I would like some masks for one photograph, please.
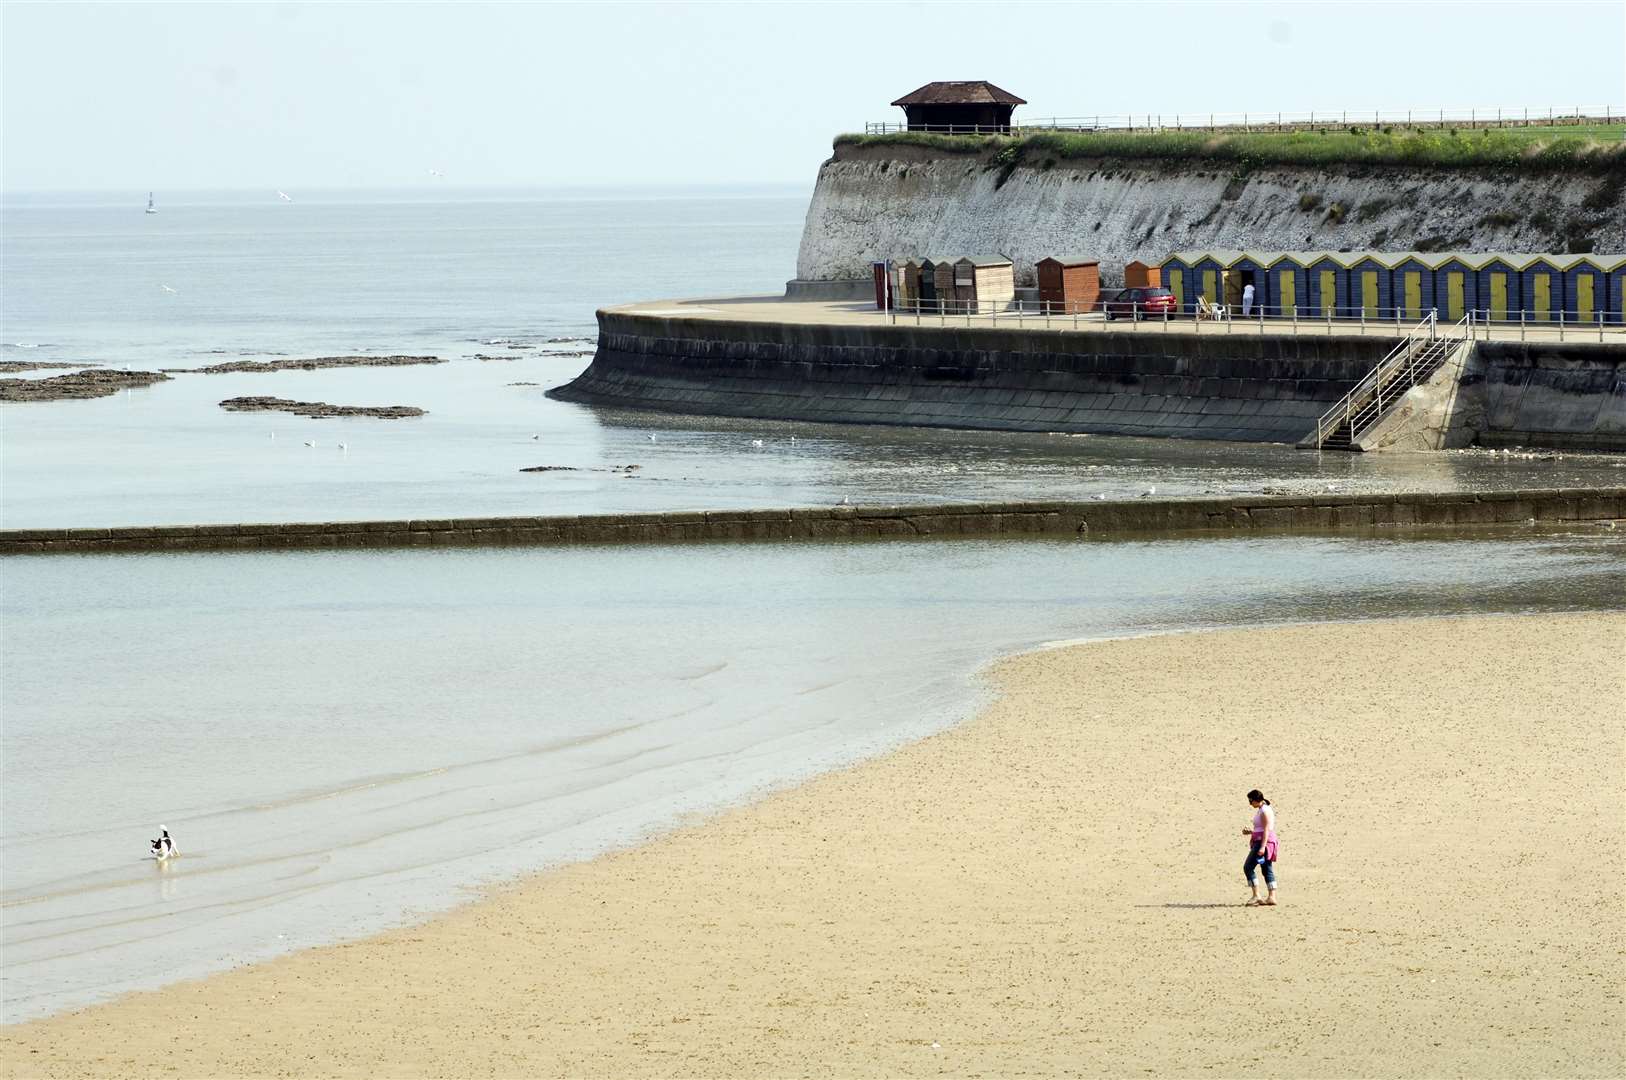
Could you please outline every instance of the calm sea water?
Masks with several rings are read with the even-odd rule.
[[[1451,539],[1363,537],[1125,544],[979,541],[532,550],[16,558],[0,563],[0,782],[4,1020],[11,1021],[399,923],[466,898],[472,886],[596,852],[953,723],[981,700],[973,672],[994,656],[1054,639],[1312,619],[1618,607],[1626,542],[1599,529]],[[1619,483],[1621,459],[1302,454],[1289,448],[735,422],[607,411],[547,401],[541,393],[580,370],[595,306],[638,298],[776,292],[792,269],[805,192],[462,194],[159,197],[159,215],[141,215],[142,199],[5,199],[2,358],[188,369],[226,358],[409,352],[451,357],[436,367],[177,377],[149,389],[100,400],[0,407],[0,517],[7,526],[416,516],[1133,494],[1154,483],[1161,492],[1482,488],[1541,483]],[[428,408],[417,421],[320,421],[220,411],[219,399],[248,394]],[[169,825],[183,855],[163,868],[142,857],[157,826]]]
[[[1626,537],[1584,530],[1475,540],[1291,539],[1125,543],[960,541],[353,553],[16,558],[5,563],[3,685],[4,1016],[9,1021],[393,925],[468,897],[470,886],[583,856],[943,727],[973,710],[982,692],[972,673],[994,656],[1051,640],[1201,627],[1409,614],[1586,609],[1620,604]],[[182,855],[163,868],[143,856],[159,824],[169,826]]]
[[[1418,490],[1622,482],[1626,457],[1567,455],[1559,462],[1476,455],[1317,455],[1285,447],[761,423],[634,413],[549,402],[543,391],[575,376],[586,364],[591,337],[596,307],[640,298],[775,293],[792,273],[807,193],[751,189],[703,192],[332,194],[159,196],[160,214],[142,215],[143,198],[6,198],[0,359],[99,363],[143,369],[195,367],[224,360],[400,352],[452,358],[437,367],[190,376],[102,400],[0,406],[0,524],[13,527],[590,512],[695,508],[1132,495],[1154,486],[1168,494],[1395,488]],[[429,414],[413,420],[320,420],[220,410],[218,401],[246,394],[355,405],[416,404]],[[539,464],[573,470],[522,474]],[[637,463],[632,475],[604,470]]]

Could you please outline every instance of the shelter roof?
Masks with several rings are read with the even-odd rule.
[[[1001,256],[965,256],[956,262],[968,262],[978,267],[1007,266],[1012,265],[1012,260]]]
[[[1023,105],[1026,101],[986,81],[941,81],[929,83],[892,102],[893,106],[967,104],[990,104]]]
[[[1070,267],[1099,264],[1099,258],[1083,256],[1048,256],[1038,262],[1053,261],[1064,267]]]

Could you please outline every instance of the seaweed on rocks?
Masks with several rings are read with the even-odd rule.
[[[125,389],[144,387],[170,379],[169,375],[157,372],[97,369],[39,379],[0,379],[0,402],[39,402],[106,397]]]
[[[260,411],[280,411],[310,418],[367,417],[382,419],[410,418],[426,415],[425,410],[417,407],[401,405],[385,406],[342,406],[319,402],[302,402],[266,396],[248,396],[228,399],[220,402],[220,407],[229,411],[247,412]]]

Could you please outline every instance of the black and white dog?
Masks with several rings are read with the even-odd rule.
[[[160,830],[161,834],[159,838],[150,842],[150,852],[151,856],[161,862],[166,860],[177,853],[172,840],[166,828],[161,826]]]

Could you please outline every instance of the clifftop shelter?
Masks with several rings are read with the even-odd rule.
[[[904,109],[909,130],[957,132],[979,130],[997,132],[1009,132],[1013,109],[1026,101],[986,81],[941,81],[929,83],[891,103]]]

